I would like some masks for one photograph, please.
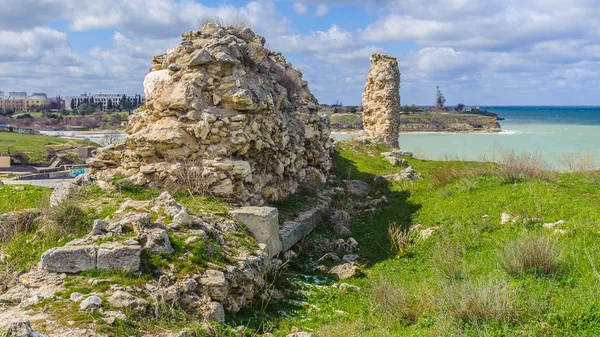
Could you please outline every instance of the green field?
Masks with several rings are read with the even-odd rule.
[[[337,282],[316,270],[323,253],[323,239],[334,235],[322,226],[301,249],[306,255],[277,278],[278,286],[303,304],[295,307],[283,301],[272,303],[262,311],[248,310],[243,318],[231,316],[231,326],[247,325],[259,332],[270,331],[276,336],[284,336],[296,327],[319,336],[596,336],[600,334],[600,275],[596,269],[600,264],[600,193],[599,176],[595,173],[540,173],[531,165],[528,173],[514,172],[491,163],[446,162],[409,159],[409,163],[425,177],[420,181],[399,183],[379,190],[388,196],[390,203],[372,215],[355,214],[353,236],[361,245],[362,276],[344,282],[360,287],[360,291],[341,291],[327,286]],[[372,182],[375,175],[388,174],[394,169],[377,155],[378,150],[360,145],[344,144],[335,154],[335,172],[340,177]],[[420,223],[423,229],[439,225],[438,230],[427,240],[410,237],[400,253],[393,248],[388,233],[389,228],[407,229]],[[502,212],[520,217],[514,223],[500,224]],[[542,225],[566,219],[558,233]],[[543,244],[526,249],[531,242]],[[543,269],[545,263],[555,268]]]
[[[7,185],[3,186],[0,186],[0,214],[30,208],[46,208],[49,204],[49,197],[52,191],[50,189],[39,187],[26,185],[24,186]]]
[[[6,146],[11,146],[10,151],[11,153],[15,153],[19,152],[24,153],[30,158],[30,162],[37,163],[43,161],[46,155],[46,151],[51,149],[56,150],[91,144],[87,141],[77,140],[37,135],[21,134],[16,133],[0,132],[0,149],[4,154],[7,151]]]
[[[344,128],[353,128],[357,129],[360,128],[362,120],[362,114],[331,114],[330,117],[331,124],[334,126],[338,125]]]
[[[407,160],[424,179],[376,186],[373,178],[402,170],[390,165],[380,154],[386,148],[352,142],[340,144],[333,156],[335,175],[341,179],[359,179],[373,185],[370,200],[386,195],[390,204],[380,206],[372,213],[360,211],[352,202],[362,199],[341,197],[336,200],[336,208],[348,210],[352,217],[352,235],[359,243],[361,275],[339,282],[321,270],[321,265],[335,265],[321,259],[327,252],[326,241],[338,239],[325,222],[306,240],[293,249],[300,254],[298,258],[284,264],[284,268],[267,276],[267,285],[279,289],[287,296],[284,300],[258,301],[255,306],[227,316],[227,322],[215,326],[217,336],[259,336],[267,332],[282,337],[297,329],[310,332],[315,336],[594,336],[600,335],[600,221],[600,172],[559,173],[544,171],[538,158],[526,155],[509,157],[503,164],[479,162]],[[20,250],[26,252],[6,266],[16,272],[35,266],[43,250],[88,232],[90,220],[105,217],[116,209],[126,198],[151,199],[160,192],[123,187],[123,191],[108,194],[94,187],[79,197],[95,207],[82,213],[83,225],[62,238],[60,232],[39,237],[35,232],[24,233],[0,247],[0,251],[13,256]],[[191,317],[178,320],[176,327],[165,321],[155,322],[132,315],[130,319],[139,321],[109,326],[98,319],[94,326],[112,336],[144,334],[132,327],[175,329],[194,326],[197,322]],[[32,207],[47,198],[47,191],[28,188],[24,191],[15,191],[13,187],[2,187],[0,193],[5,199],[0,211]],[[193,198],[183,194],[176,197],[193,211],[209,209],[223,211],[229,206],[209,198]],[[310,201],[311,191],[278,203],[284,217],[293,217],[297,209]],[[341,290],[332,286],[344,282],[361,288]],[[437,227],[430,237],[422,239],[420,230]],[[147,275],[136,278],[119,278],[124,282],[145,282]],[[513,221],[501,222],[503,212],[512,215]],[[543,225],[565,220],[552,229]],[[408,231],[415,225],[421,225],[418,231]],[[86,291],[96,291],[90,285]],[[235,329],[243,325],[245,330]]]

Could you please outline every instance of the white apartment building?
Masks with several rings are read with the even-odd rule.
[[[76,107],[82,104],[86,101],[96,103],[102,103],[102,110],[105,111],[109,109],[109,102],[110,100],[113,109],[118,109],[121,103],[124,94],[89,94],[85,93],[78,96],[65,96],[65,110],[73,110],[71,102],[74,100],[74,106]],[[141,96],[141,104],[145,104],[145,97]]]

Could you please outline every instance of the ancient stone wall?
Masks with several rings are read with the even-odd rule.
[[[369,140],[381,143],[396,148],[398,147],[400,103],[400,74],[398,66],[397,59],[387,55],[379,54],[374,54],[371,58],[371,68],[367,77],[367,81],[363,95],[364,121],[364,136]]]
[[[265,201],[281,199],[296,191],[299,184],[304,182],[323,183],[330,166],[330,131],[328,119],[318,114],[318,102],[311,93],[299,70],[293,68],[280,53],[271,52],[264,47],[265,39],[255,34],[252,30],[208,24],[200,30],[183,33],[183,44],[153,59],[153,67],[144,82],[146,105],[131,116],[127,129],[128,137],[120,143],[98,150],[96,157],[88,162],[100,180],[110,181],[116,176],[127,176],[136,185],[164,188],[170,186],[194,189],[245,204],[259,205]]]

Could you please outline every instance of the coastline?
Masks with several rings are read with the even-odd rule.
[[[504,134],[504,133],[508,134],[515,133],[512,131],[499,129],[489,130],[484,130],[460,131],[403,131],[399,132],[400,135],[405,134],[405,135],[426,134],[448,134],[452,135],[461,134]],[[357,135],[364,130],[361,129],[332,129],[331,134],[350,135]]]

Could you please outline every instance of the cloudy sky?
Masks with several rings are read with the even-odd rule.
[[[402,104],[431,104],[436,85],[440,86],[450,104],[461,103],[487,105],[600,105],[600,7],[597,0],[328,0],[215,1],[183,0],[0,0],[0,91],[40,91],[55,95],[72,95],[86,92],[141,94],[143,79],[148,70],[152,56],[164,53],[169,48],[179,44],[181,31],[196,29],[200,18],[219,16],[227,22],[241,17],[258,33],[266,37],[270,49],[282,52],[296,67],[301,69],[312,91],[321,103],[359,104],[369,66],[369,56],[375,52],[388,53],[398,58],[402,75]]]

